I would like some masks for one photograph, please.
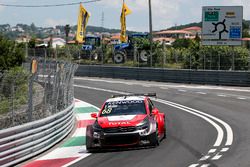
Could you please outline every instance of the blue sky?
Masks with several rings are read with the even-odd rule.
[[[201,10],[202,6],[221,6],[226,5],[230,6],[237,5],[242,5],[244,8],[244,19],[250,19],[250,5],[249,0],[152,0],[153,24],[153,29],[158,30],[167,28],[176,25],[184,24],[192,22],[197,22],[201,21]],[[45,26],[66,25],[64,24],[76,25],[79,5],[74,6],[57,7],[47,8],[20,8],[4,7],[0,6],[0,24],[9,23],[7,24],[15,25],[18,23],[23,23],[28,24],[35,23],[35,25],[45,27]],[[101,0],[103,1],[87,4],[83,4],[87,10],[91,13],[91,17],[89,20],[89,25],[101,26],[102,11],[104,14],[104,27],[120,29],[120,24],[119,20],[122,4],[122,0]],[[148,31],[148,0],[125,0],[128,6],[133,12],[132,14],[127,16],[127,30]],[[6,4],[29,5],[57,4],[66,3],[73,3],[85,0],[12,0],[0,0],[0,4],[2,3]]]

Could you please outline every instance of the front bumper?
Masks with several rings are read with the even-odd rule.
[[[96,132],[93,133],[92,143],[93,143],[92,147],[101,147],[99,148],[108,147],[119,147],[136,146],[149,145],[150,143],[150,135],[152,134],[148,134],[142,131],[143,130],[139,130],[134,132],[114,133]]]

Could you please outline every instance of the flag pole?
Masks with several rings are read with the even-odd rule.
[[[149,4],[149,30],[150,36],[149,34],[150,42],[150,67],[152,67],[152,50],[153,40],[152,25],[152,13],[151,4],[151,0],[148,0]]]

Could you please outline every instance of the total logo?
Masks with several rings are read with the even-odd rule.
[[[131,125],[131,123],[127,121],[122,121],[124,122],[109,122],[110,127],[111,126],[122,125]]]

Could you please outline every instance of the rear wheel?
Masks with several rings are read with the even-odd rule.
[[[98,60],[99,56],[97,51],[92,51],[91,54],[91,60]]]
[[[139,54],[139,60],[142,62],[147,62],[148,61],[149,53],[145,50],[141,50]]]
[[[166,126],[165,117],[164,119],[164,132],[163,139],[166,139]]]
[[[114,57],[114,61],[116,64],[120,64],[125,62],[126,56],[124,52],[120,51],[119,51],[115,53]]]

